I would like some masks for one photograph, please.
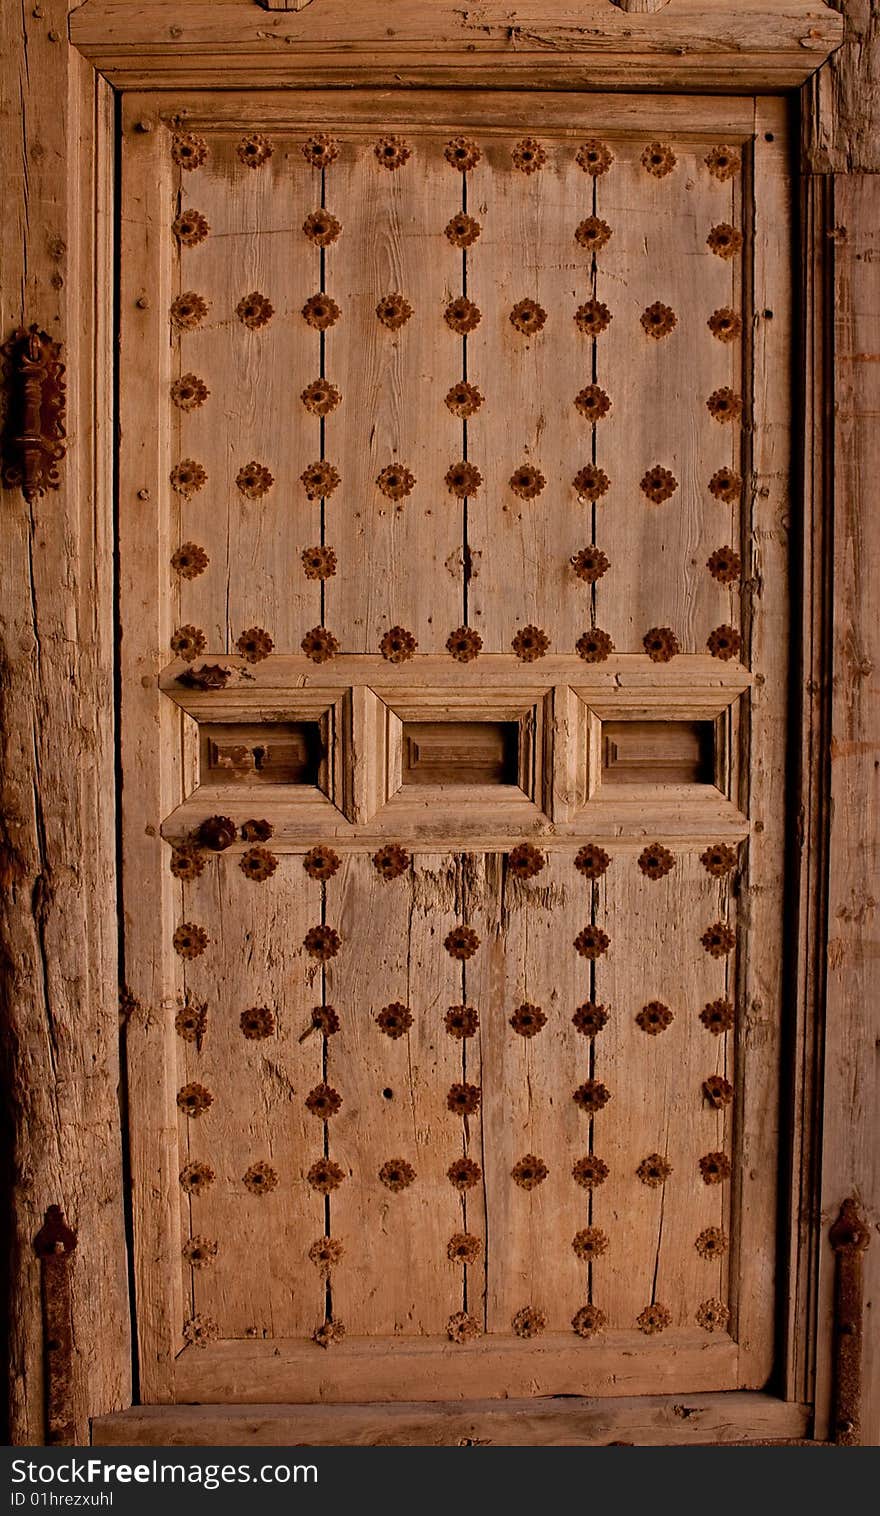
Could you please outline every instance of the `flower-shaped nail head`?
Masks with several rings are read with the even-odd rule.
[[[206,216],[194,209],[186,209],[179,214],[172,223],[172,232],[178,242],[181,246],[192,247],[200,244],[208,236],[210,228]]]
[[[480,939],[476,932],[469,926],[464,924],[457,924],[447,935],[444,940],[444,947],[451,957],[458,960],[468,960],[476,953],[480,945]]]
[[[206,861],[204,855],[199,848],[190,844],[184,844],[172,851],[170,862],[170,870],[173,876],[185,882],[191,882],[200,877],[204,870]]]
[[[590,544],[571,557],[570,562],[576,576],[586,583],[595,583],[609,570],[610,562],[605,553],[594,544]]]
[[[610,1171],[608,1165],[600,1158],[593,1154],[589,1154],[577,1160],[572,1169],[572,1176],[577,1184],[581,1187],[590,1190],[599,1186],[606,1180]]]
[[[204,549],[192,542],[186,542],[177,549],[170,560],[171,566],[180,577],[187,580],[192,580],[205,571],[210,560]]]
[[[447,1334],[452,1343],[463,1344],[482,1336],[482,1327],[473,1315],[463,1311],[459,1311],[450,1316],[446,1328]]]
[[[378,874],[384,881],[389,882],[406,874],[410,867],[412,860],[411,856],[400,844],[389,844],[382,847],[372,855],[372,864]]]
[[[696,1321],[706,1332],[723,1331],[728,1327],[730,1313],[728,1307],[717,1298],[710,1298],[700,1304],[695,1314]]]
[[[573,1092],[572,1099],[581,1111],[589,1115],[593,1115],[604,1108],[612,1096],[603,1082],[592,1079],[588,1079]]]
[[[661,1186],[668,1178],[672,1172],[672,1167],[660,1153],[651,1153],[644,1158],[637,1167],[636,1174],[640,1181],[647,1186],[654,1188]]]
[[[444,151],[444,157],[449,165],[463,173],[471,171],[479,162],[482,156],[481,148],[474,140],[462,136],[458,136],[447,142]]]
[[[344,1253],[344,1246],[340,1241],[329,1236],[323,1236],[310,1245],[308,1256],[311,1262],[317,1267],[322,1278],[328,1278],[332,1269],[340,1260]]]
[[[607,950],[610,943],[610,938],[602,929],[594,925],[588,925],[583,928],[574,941],[574,945],[578,953],[582,956],[589,959],[595,959],[603,955]]]
[[[172,302],[170,309],[170,318],[173,325],[180,331],[194,330],[199,326],[206,316],[208,311],[208,305],[204,298],[194,291],[187,291],[177,296]]]
[[[661,1002],[654,1000],[645,1004],[635,1017],[636,1024],[648,1035],[653,1036],[659,1035],[670,1026],[674,1018],[673,1012]]]
[[[482,474],[474,464],[466,460],[460,460],[450,466],[445,475],[445,481],[448,491],[457,498],[462,499],[472,497],[476,494],[483,482]]]
[[[724,661],[729,661],[737,655],[741,646],[741,637],[739,631],[730,625],[722,625],[712,631],[707,640],[707,647],[711,655]]]
[[[274,828],[268,820],[252,818],[244,822],[241,826],[241,839],[248,843],[267,842],[273,834]]]
[[[186,1193],[199,1195],[204,1193],[215,1180],[215,1171],[206,1163],[195,1161],[189,1163],[182,1168],[179,1174],[179,1184]]]
[[[257,291],[253,291],[241,299],[236,307],[236,315],[241,323],[251,330],[258,330],[268,324],[274,314],[274,308],[269,299]]]
[[[177,1096],[177,1104],[180,1110],[187,1116],[193,1118],[199,1117],[213,1105],[214,1096],[209,1090],[199,1083],[189,1083],[179,1090]]]
[[[610,480],[605,471],[591,463],[581,468],[574,478],[573,484],[580,498],[596,501],[606,494],[610,486]]]
[[[666,468],[656,464],[647,471],[640,481],[640,488],[643,494],[651,501],[658,504],[666,501],[674,494],[678,487],[678,482],[673,474]]]
[[[578,1231],[572,1240],[572,1248],[577,1258],[584,1262],[593,1262],[603,1255],[607,1250],[609,1240],[606,1233],[600,1228],[591,1226]]]
[[[383,467],[376,479],[376,483],[383,495],[392,500],[401,500],[411,494],[416,482],[414,474],[406,467],[398,463],[392,463]]]
[[[413,314],[413,308],[403,295],[397,291],[381,297],[374,310],[378,319],[388,330],[397,331],[409,321]]]
[[[589,1303],[578,1309],[571,1321],[572,1328],[577,1335],[585,1339],[594,1335],[603,1329],[606,1323],[605,1313],[596,1305]]]
[[[302,652],[312,661],[319,664],[326,662],[333,658],[339,649],[339,643],[335,636],[325,627],[316,627],[309,630],[304,636],[300,645]]]
[[[677,323],[676,313],[667,305],[659,301],[653,303],[644,310],[640,318],[640,322],[645,333],[658,341],[671,334]]]
[[[740,499],[743,483],[741,476],[733,470],[725,467],[717,471],[710,480],[708,486],[710,493],[716,498],[726,503],[734,503]]]
[[[507,867],[514,876],[520,879],[529,879],[534,877],[542,871],[546,865],[546,855],[530,843],[523,843],[515,846],[507,856]]]
[[[546,484],[546,479],[542,472],[530,464],[523,463],[514,472],[508,482],[513,493],[522,499],[534,499],[542,492]]]
[[[278,858],[264,847],[255,846],[249,849],[242,855],[239,861],[239,867],[248,879],[259,883],[268,880],[278,867]]]
[[[598,253],[606,246],[612,235],[612,230],[608,223],[593,215],[581,221],[575,229],[574,238],[578,245],[593,253]]]
[[[734,869],[737,864],[737,852],[735,848],[721,842],[710,845],[700,856],[700,862],[709,874],[714,877],[723,877]]]
[[[605,391],[597,384],[590,384],[581,390],[574,399],[574,404],[579,413],[591,424],[595,424],[606,417],[611,408],[611,400]]]
[[[327,378],[317,378],[305,387],[300,397],[305,409],[310,413],[321,417],[325,417],[333,412],[341,402],[342,397],[340,392]]]
[[[337,302],[328,294],[321,291],[309,297],[301,308],[302,317],[311,328],[321,331],[327,330],[337,322],[342,314]]]
[[[447,1245],[447,1258],[452,1262],[464,1265],[475,1263],[479,1257],[482,1250],[482,1243],[480,1239],[470,1233],[455,1233],[450,1238]]]
[[[418,645],[417,641],[413,634],[404,628],[396,625],[383,634],[379,644],[379,649],[383,658],[392,663],[399,664],[410,660],[414,655]]]
[[[458,334],[465,335],[476,329],[482,318],[482,314],[479,308],[469,299],[462,294],[447,304],[444,313],[444,319],[448,327]]]
[[[324,1082],[319,1082],[309,1093],[304,1103],[307,1110],[319,1119],[326,1120],[338,1113],[342,1104],[342,1098],[337,1091]]]
[[[175,630],[170,639],[169,646],[174,654],[187,662],[191,662],[204,652],[207,644],[204,632],[193,625],[187,624]]]
[[[169,476],[172,489],[187,499],[202,489],[207,479],[207,473],[201,464],[192,459],[184,459],[174,466]]]
[[[193,133],[183,132],[173,135],[171,145],[171,155],[174,162],[184,170],[193,170],[203,165],[207,157],[207,144],[204,138]]]
[[[654,1302],[643,1309],[636,1318],[637,1324],[640,1330],[647,1335],[654,1335],[669,1327],[672,1321],[671,1313],[666,1306],[658,1302]]]
[[[677,160],[672,148],[667,144],[656,141],[648,144],[641,155],[641,162],[646,171],[654,177],[663,178],[674,170]]]
[[[707,239],[707,245],[715,255],[727,260],[731,259],[741,251],[743,243],[743,237],[740,231],[727,223],[719,223],[710,230]]]
[[[340,1320],[328,1318],[313,1332],[313,1341],[320,1347],[326,1350],[341,1343],[344,1339],[346,1330],[344,1323]]]
[[[335,575],[337,570],[337,557],[335,551],[328,546],[317,545],[302,550],[301,559],[305,574],[308,579],[325,580]]]
[[[655,662],[668,662],[680,652],[680,646],[674,632],[668,627],[654,628],[648,629],[643,638],[643,646],[650,659]]]
[[[276,1028],[276,1019],[274,1013],[269,1007],[252,1007],[242,1012],[240,1018],[240,1026],[243,1036],[248,1040],[264,1040],[274,1035]]]
[[[199,1052],[207,1029],[207,1006],[203,1003],[191,1003],[182,1007],[178,1012],[175,1018],[175,1030],[182,1040],[195,1044]]]
[[[193,923],[186,922],[179,925],[173,934],[172,945],[180,957],[187,959],[193,959],[204,953],[208,943],[208,935],[202,927]]]
[[[543,167],[546,162],[546,151],[540,142],[533,137],[525,137],[515,144],[511,154],[514,167],[525,174],[530,175]]]
[[[320,247],[328,247],[339,237],[342,227],[338,219],[325,209],[318,209],[308,215],[303,223],[302,229],[307,238]]]
[[[317,460],[307,466],[300,476],[300,481],[304,486],[307,498],[311,500],[323,498],[329,498],[340,484],[340,476],[333,464],[326,460]]]
[[[528,663],[533,662],[545,656],[550,647],[550,639],[542,629],[530,624],[519,630],[512,639],[511,648],[520,660]]]
[[[413,1017],[409,1008],[401,1002],[392,1002],[381,1009],[375,1019],[380,1030],[393,1041],[399,1039],[407,1034],[413,1024]]]
[[[395,1158],[386,1161],[381,1167],[378,1173],[379,1180],[388,1190],[397,1193],[409,1187],[417,1177],[414,1168],[405,1160],[401,1158]]]
[[[482,647],[482,638],[475,630],[465,627],[461,627],[450,633],[446,643],[446,647],[452,657],[459,662],[466,663],[474,660],[478,655]]]
[[[723,387],[714,391],[706,401],[706,405],[712,418],[721,423],[727,423],[735,421],[741,416],[743,408],[743,401],[730,387]]]
[[[595,337],[602,334],[608,327],[612,319],[612,314],[607,306],[602,302],[592,298],[578,307],[575,313],[574,320],[580,331],[586,335]]]
[[[452,1084],[447,1095],[447,1108],[455,1114],[463,1116],[474,1115],[480,1108],[482,1093],[479,1087],[466,1082]]]
[[[707,323],[713,335],[720,341],[727,343],[734,342],[742,333],[742,317],[731,308],[725,307],[715,310],[708,319]]]
[[[462,1193],[478,1184],[482,1177],[482,1171],[479,1165],[471,1159],[462,1157],[455,1160],[449,1167],[447,1171],[447,1177],[454,1188]]]
[[[712,552],[707,562],[706,566],[713,578],[722,584],[728,584],[736,582],[741,577],[742,561],[740,556],[731,546],[724,546]]]
[[[326,844],[319,844],[307,852],[303,858],[303,869],[309,877],[317,881],[327,881],[338,871],[341,861],[338,854]]]
[[[649,879],[658,880],[670,872],[675,865],[675,859],[670,851],[658,843],[654,843],[645,848],[639,856],[638,860],[638,867]]]
[[[545,1330],[547,1323],[546,1313],[534,1306],[528,1305],[519,1310],[513,1317],[512,1322],[513,1331],[518,1337],[528,1339],[540,1335]]]
[[[699,1163],[700,1172],[705,1184],[710,1185],[720,1184],[729,1179],[731,1175],[731,1165],[730,1160],[724,1152],[711,1152],[700,1158]]]
[[[704,160],[712,176],[723,182],[733,178],[741,169],[741,154],[736,148],[726,145],[720,145],[712,148]]]
[[[546,1024],[547,1017],[540,1007],[527,1003],[523,1003],[514,1010],[509,1019],[509,1024],[516,1033],[524,1038],[530,1039],[538,1034]]]
[[[603,1005],[592,1002],[587,1002],[576,1008],[572,1018],[572,1022],[578,1032],[590,1039],[595,1038],[608,1022],[608,1011]]]
[[[509,319],[514,328],[522,334],[532,336],[543,328],[547,318],[547,313],[541,305],[531,298],[525,298],[516,303],[510,311]]]
[[[236,643],[237,652],[248,662],[252,664],[263,660],[272,652],[274,645],[272,638],[263,628],[251,627],[242,632]]]
[[[713,957],[723,957],[730,953],[736,945],[736,935],[728,925],[719,921],[709,926],[703,934],[700,940],[705,950]]]
[[[395,135],[390,135],[382,138],[376,143],[373,150],[376,160],[381,167],[390,171],[397,170],[407,162],[411,155],[411,148],[402,137]]]
[[[731,1104],[734,1097],[734,1089],[731,1083],[723,1076],[715,1074],[707,1077],[702,1086],[703,1094],[710,1105],[716,1109],[722,1109]]]
[[[453,246],[464,249],[473,245],[480,235],[482,229],[480,223],[471,216],[464,212],[460,212],[452,217],[445,228],[445,235]]]
[[[706,1029],[715,1035],[720,1035],[732,1030],[735,1024],[735,1009],[732,1003],[726,998],[721,998],[706,1004],[700,1013],[700,1019]]]
[[[340,1018],[334,1007],[328,1005],[314,1006],[311,1013],[311,1019],[309,1031],[318,1030],[322,1036],[327,1037],[334,1035],[340,1030]],[[304,1036],[300,1036],[300,1041],[304,1041]]]
[[[235,479],[236,486],[241,494],[247,499],[258,499],[263,497],[274,483],[274,477],[266,466],[253,460],[240,468]]]
[[[585,662],[604,662],[614,651],[614,645],[607,633],[601,630],[601,626],[593,626],[589,632],[584,632],[575,644],[575,650],[579,658],[583,658]]]
[[[538,1186],[548,1177],[549,1171],[543,1160],[535,1155],[526,1153],[515,1165],[511,1172],[511,1177],[519,1187],[528,1191]]]
[[[255,132],[246,136],[237,144],[236,153],[241,162],[247,166],[255,169],[264,165],[272,155],[273,149],[269,138],[261,133]]]
[[[318,132],[312,134],[302,145],[301,151],[306,161],[316,168],[325,168],[330,166],[337,158],[339,154],[339,145],[336,139],[326,133]]]
[[[723,1230],[717,1227],[711,1226],[701,1231],[695,1241],[695,1248],[701,1257],[711,1260],[719,1259],[728,1249],[728,1240]]]
[[[600,878],[607,870],[611,861],[609,855],[602,847],[595,843],[588,843],[580,848],[574,859],[574,866],[585,878],[593,880]]]
[[[205,1314],[197,1314],[185,1322],[183,1329],[183,1338],[189,1346],[202,1350],[219,1337],[219,1329],[215,1319]]]
[[[307,953],[312,957],[320,961],[327,961],[338,953],[341,943],[340,935],[332,928],[325,925],[319,925],[309,929],[303,941],[303,945]]]
[[[478,1013],[475,1008],[463,1005],[450,1006],[444,1017],[445,1029],[450,1036],[458,1040],[462,1040],[475,1036],[479,1025]]]
[[[598,177],[608,172],[614,160],[613,155],[607,145],[599,139],[591,138],[583,143],[576,154],[575,161],[582,170],[593,177]]]
[[[484,401],[484,396],[478,388],[466,381],[458,381],[447,393],[444,402],[448,410],[454,415],[462,419],[466,419],[477,412],[480,408]]]
[[[317,1160],[310,1168],[306,1176],[308,1184],[319,1193],[328,1194],[339,1187],[345,1178],[344,1171],[334,1162],[325,1156]]]
[[[173,403],[182,411],[187,412],[200,408],[204,404],[210,393],[204,381],[192,372],[183,375],[171,385],[170,396]]]

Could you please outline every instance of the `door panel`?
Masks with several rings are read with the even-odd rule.
[[[784,112],[776,102],[560,97],[279,96],[193,96],[143,134],[147,96],[124,107],[120,509],[125,946],[135,1238],[144,1396],[154,1400],[314,1400],[686,1390],[751,1386],[767,1377],[776,1316],[772,1287],[778,1042],[782,1021],[782,848],[788,610],[786,567],[788,268]]]

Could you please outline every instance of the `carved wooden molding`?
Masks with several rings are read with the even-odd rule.
[[[3,482],[10,487],[21,487],[25,500],[30,502],[44,494],[47,488],[58,489],[60,485],[59,465],[66,452],[64,419],[65,413],[64,365],[60,362],[62,347],[34,324],[28,329],[20,328],[3,344],[2,353],[5,361],[8,404],[3,441]]]
[[[207,0],[193,0],[183,8],[174,0],[135,6],[115,0],[88,0],[70,14],[71,43],[118,88],[251,88],[276,84],[288,87],[436,85],[558,89],[649,88],[729,92],[790,88],[804,83],[843,40],[843,19],[820,0],[788,0],[783,8],[766,0],[744,0],[736,6],[703,0],[568,0],[522,0],[517,6],[468,5],[456,0],[437,0],[431,4],[402,0],[390,12],[386,0],[314,0],[303,8],[241,0],[230,0],[221,7]]]

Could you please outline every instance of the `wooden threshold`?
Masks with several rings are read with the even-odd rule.
[[[610,1400],[578,1397],[383,1404],[193,1405],[137,1406],[92,1420],[92,1443],[98,1446],[553,1446],[601,1446],[613,1443],[653,1446],[799,1441],[807,1435],[811,1414],[810,1407],[753,1391],[626,1398]]]

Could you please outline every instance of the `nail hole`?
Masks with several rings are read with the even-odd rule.
[[[769,308],[764,310],[763,314],[765,319],[773,319],[774,312]]]
[[[388,1100],[393,1099],[393,1089],[385,1087],[382,1092],[384,1098]]]
[[[769,131],[765,133],[765,141],[769,142],[773,142],[775,139],[775,134]]]

